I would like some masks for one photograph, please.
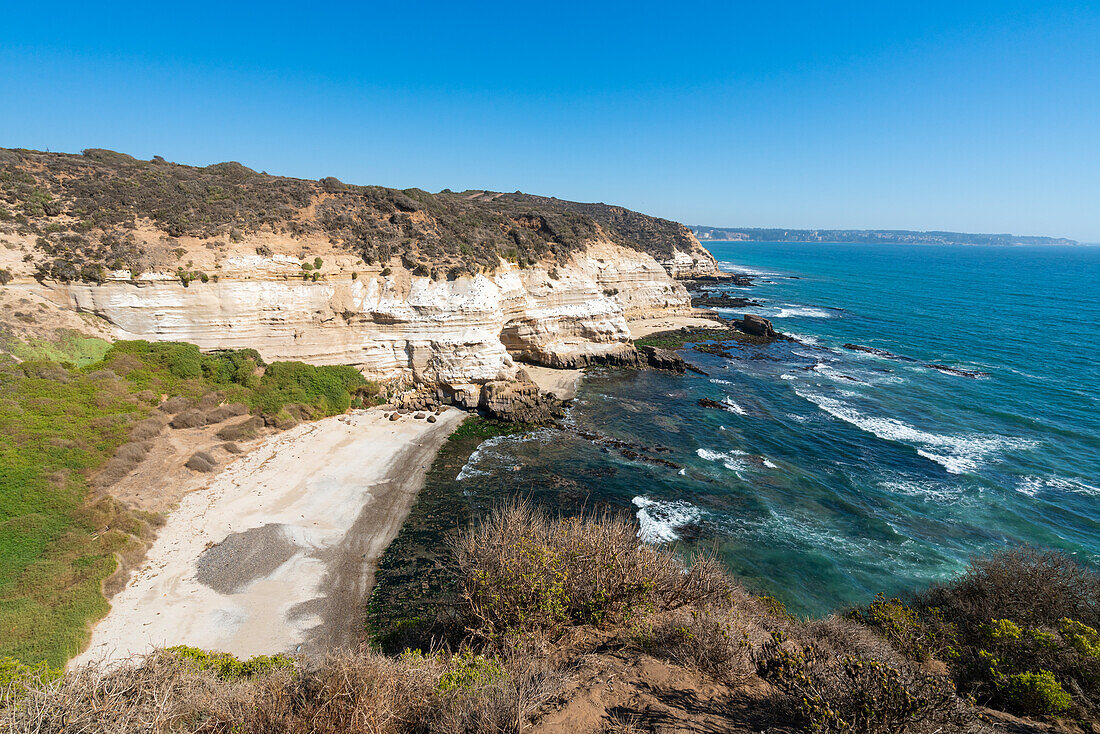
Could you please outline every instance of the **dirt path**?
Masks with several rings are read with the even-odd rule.
[[[143,565],[125,588],[112,599],[112,611],[95,627],[89,648],[72,663],[109,662],[142,653],[155,646],[183,644],[245,656],[352,646],[357,642],[362,602],[373,580],[374,564],[397,532],[408,513],[437,450],[466,414],[451,408],[433,424],[407,416],[391,423],[377,409],[302,425],[267,440],[212,479],[207,486],[184,497],[161,530]]]

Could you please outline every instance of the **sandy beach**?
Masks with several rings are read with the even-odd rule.
[[[154,647],[181,644],[247,656],[285,652],[310,652],[357,645],[362,607],[378,559],[403,523],[439,447],[467,414],[450,408],[433,424],[407,416],[391,423],[380,410],[360,411],[301,425],[264,442],[211,479],[210,484],[185,496],[160,532],[141,567],[123,590],[113,597],[109,614],[95,626],[89,648],[70,664],[107,663],[150,651]]]
[[[630,320],[628,325],[632,338],[638,339],[654,333],[679,329],[683,327],[699,327],[706,328],[713,327],[719,319],[716,315],[700,309],[694,309],[700,316],[668,316],[659,318]]]

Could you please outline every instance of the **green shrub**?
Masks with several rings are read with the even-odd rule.
[[[891,663],[854,651],[833,651],[812,643],[801,644],[791,641],[786,633],[776,630],[757,654],[757,673],[787,697],[790,707],[804,729],[815,732],[875,732],[890,733],[917,730],[955,729],[968,720],[969,715],[957,697],[952,683],[948,678],[922,673],[905,663]]]
[[[8,702],[22,695],[28,687],[37,687],[59,678],[63,675],[63,670],[58,668],[52,668],[44,662],[34,665],[28,665],[12,657],[0,657],[0,702]]]
[[[1036,672],[1017,673],[1008,675],[1001,684],[1002,694],[1010,710],[1029,714],[1052,715],[1064,713],[1070,709],[1073,698],[1065,691],[1052,672],[1044,670]]]
[[[281,655],[268,656],[266,655],[256,656],[243,661],[228,653],[206,651],[193,647],[180,645],[167,648],[164,652],[171,658],[193,670],[212,673],[218,678],[224,680],[241,680],[264,674],[279,668],[293,669],[296,664],[292,657]]]
[[[499,660],[480,654],[476,654],[468,649],[464,649],[447,659],[447,668],[440,678],[436,687],[438,691],[444,693],[454,691],[469,692],[493,683],[505,677],[506,673],[503,666]]]
[[[1005,552],[974,560],[966,574],[952,582],[937,585],[916,596],[914,605],[922,616],[935,612],[956,631],[955,656],[943,655],[960,690],[988,704],[1028,715],[1045,715],[1072,710],[1077,717],[1100,718],[1100,637],[1095,630],[1100,614],[1100,575],[1062,554],[1025,549]]]
[[[938,608],[928,608],[922,612],[906,604],[898,598],[887,599],[880,592],[866,608],[852,610],[845,614],[847,618],[873,628],[883,635],[909,658],[916,660],[928,660],[935,657],[950,659],[958,654],[956,648],[958,644],[957,634],[953,626],[944,620],[942,613]]]

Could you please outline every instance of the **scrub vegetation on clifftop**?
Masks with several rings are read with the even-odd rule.
[[[204,355],[192,344],[133,341],[109,345],[100,360],[83,366],[40,359],[17,360],[0,354],[0,630],[0,654],[30,664],[61,665],[84,646],[89,625],[108,611],[101,586],[118,568],[116,557],[133,560],[142,554],[158,518],[131,511],[102,491],[95,479],[128,471],[168,420],[158,406],[172,407],[181,416],[197,415],[199,425],[223,417],[252,411],[259,426],[341,413],[352,406],[375,402],[378,389],[351,367],[319,367],[292,362],[265,364],[253,349]],[[52,351],[40,345],[15,344],[13,352],[25,356],[73,352],[61,344]]]
[[[159,157],[146,161],[104,149],[88,149],[81,155],[0,149],[0,230],[36,237],[35,277],[64,281],[102,282],[111,269],[139,272],[163,265],[136,230],[150,227],[167,239],[187,237],[236,241],[264,231],[292,237],[319,235],[371,265],[383,266],[395,258],[416,274],[440,278],[496,269],[503,259],[523,266],[542,261],[563,261],[599,237],[669,260],[675,249],[690,253],[697,244],[684,225],[614,206],[571,202],[519,193],[426,191],[345,184],[331,177],[313,181],[261,174],[235,162],[196,167],[170,163]]]

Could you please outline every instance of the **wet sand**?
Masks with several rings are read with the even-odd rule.
[[[433,424],[407,416],[392,422],[376,409],[304,424],[269,439],[225,468],[204,487],[185,496],[162,528],[139,571],[111,601],[111,612],[95,627],[89,648],[71,663],[107,663],[150,651],[154,647],[182,644],[244,656],[285,652],[314,652],[358,645],[365,597],[372,584],[376,562],[404,522],[439,447],[466,415],[450,408]]]

